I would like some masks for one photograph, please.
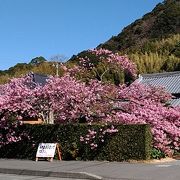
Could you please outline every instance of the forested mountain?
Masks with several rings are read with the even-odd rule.
[[[142,18],[137,20],[128,26],[123,29],[118,35],[113,37],[104,43],[97,46],[97,48],[104,48],[112,51],[117,52],[121,55],[125,54],[132,60],[137,64],[138,73],[150,73],[168,71],[180,71],[180,0],[165,0],[164,2],[157,4],[155,8],[149,13],[145,14]],[[41,57],[36,57],[29,62],[31,63],[19,63],[13,67],[8,69],[10,70],[0,71],[0,83],[4,83],[8,81],[8,79],[13,77],[17,77],[23,74],[26,74],[31,71],[38,73],[55,75],[55,67],[53,67],[53,62],[48,62],[45,58]],[[87,51],[82,51],[77,56],[73,56],[67,63],[68,64],[76,63],[79,57],[85,57],[89,55]],[[121,75],[111,73],[109,76],[116,78]],[[99,65],[99,70],[103,71],[104,64],[101,68]]]
[[[98,48],[103,48],[118,52],[121,54],[126,54],[136,63],[138,67],[139,73],[148,73],[166,71],[173,71],[180,70],[180,0],[166,0],[162,3],[160,3],[149,13],[145,14],[142,18],[137,20],[128,26],[123,29],[118,35],[113,37],[103,44],[99,44]]]
[[[123,29],[121,33],[120,33],[116,36],[114,36],[109,40],[103,44],[100,45],[101,47],[106,48],[111,50],[115,50],[122,51],[122,50],[129,51],[135,51],[140,48],[138,47],[142,47],[151,40],[160,40],[163,38],[165,38],[175,34],[180,33],[180,1],[178,0],[166,0],[162,3],[160,3],[149,13],[145,14],[142,18],[137,20],[128,26]]]

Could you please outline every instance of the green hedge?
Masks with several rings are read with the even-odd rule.
[[[111,135],[106,135],[104,139],[106,141],[102,142],[97,138],[95,139],[98,144],[97,150],[92,150],[89,145],[84,143],[80,142],[80,136],[85,136],[89,129],[93,129],[99,132],[103,128],[107,128],[107,126],[97,125],[91,125],[91,126],[83,124],[70,124],[66,125],[23,125],[16,129],[19,132],[23,132],[31,138],[29,139],[25,136],[21,141],[3,146],[0,150],[0,158],[12,158],[31,159],[35,159],[36,151],[39,143],[43,142],[48,143],[58,142],[61,146],[62,150],[62,159],[65,160],[77,159],[80,160],[99,160],[118,161],[122,161],[132,159],[141,160],[146,159],[150,159],[152,138],[149,125],[119,125],[115,126],[118,130],[118,132]]]

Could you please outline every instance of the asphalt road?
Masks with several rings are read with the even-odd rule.
[[[32,176],[17,175],[11,174],[1,174],[0,172],[0,180],[84,180],[82,179],[76,179],[72,178],[74,179],[68,178],[64,178],[52,177],[48,177]]]
[[[148,162],[144,163],[140,162],[130,162],[132,163],[124,162],[119,162],[97,161],[55,161],[51,162],[43,161],[38,161],[38,162],[27,160],[4,159],[0,159],[0,174],[1,172],[0,180],[29,180],[33,179],[38,180],[57,180],[55,179],[62,180],[66,180],[76,179],[111,180],[180,180],[180,160],[169,159],[165,161],[155,162]],[[14,177],[10,179],[11,176],[15,176]],[[16,175],[11,175],[15,173]],[[35,176],[33,177],[29,175]]]

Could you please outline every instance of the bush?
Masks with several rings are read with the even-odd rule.
[[[130,159],[134,159],[138,160],[145,159],[149,159],[151,155],[151,143],[152,139],[149,125],[118,125],[114,127],[119,131],[112,134],[105,134],[103,143],[97,135],[94,140],[98,143],[97,149],[91,149],[90,145],[81,142],[80,139],[81,136],[86,136],[89,129],[93,129],[98,134],[102,128],[105,129],[111,126],[94,125],[80,124],[68,124],[66,125],[22,125],[17,128],[17,130],[27,133],[30,138],[29,139],[25,138],[18,142],[9,144],[4,146],[0,149],[1,158],[8,158],[35,159],[37,148],[39,143],[53,143],[57,142],[61,145],[62,157],[63,160],[70,160],[74,159],[83,160],[99,160],[118,161],[122,161]]]
[[[154,159],[158,159],[165,158],[165,154],[161,151],[155,148],[153,148],[151,154],[151,158]]]

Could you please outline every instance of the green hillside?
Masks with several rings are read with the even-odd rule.
[[[137,20],[122,30],[118,35],[113,37],[103,44],[99,44],[98,48],[103,48],[118,52],[121,54],[127,54],[137,65],[139,73],[149,73],[167,71],[175,71],[180,70],[180,0],[166,0],[162,3],[160,3],[149,13],[145,14],[142,18]]]
[[[54,62],[48,62],[44,57],[40,56],[40,57],[33,58],[29,63],[19,63],[14,66],[9,68],[8,70],[0,71],[0,84],[2,84],[8,82],[11,78],[15,77],[19,77],[23,75],[28,74],[30,72],[38,73],[41,74],[54,75],[56,74],[56,70],[54,66],[53,67]]]
[[[177,35],[171,35],[171,36],[167,38],[163,38],[160,40],[150,41],[146,43],[140,48],[135,51],[136,50],[134,50],[130,52],[126,52],[130,58],[131,59],[136,63],[139,73],[150,73],[168,71],[179,71],[180,69],[180,34],[175,34]]]
[[[136,50],[140,47],[142,47],[150,40],[160,40],[163,38],[169,37],[169,36],[180,33],[180,1],[178,0],[166,0],[162,3],[160,3],[149,13],[145,14],[142,18],[137,20],[128,26],[123,29],[121,33],[120,33],[116,36],[114,36],[106,42],[102,44],[98,46],[101,47],[111,50],[118,51],[126,50],[124,51],[132,51]]]

